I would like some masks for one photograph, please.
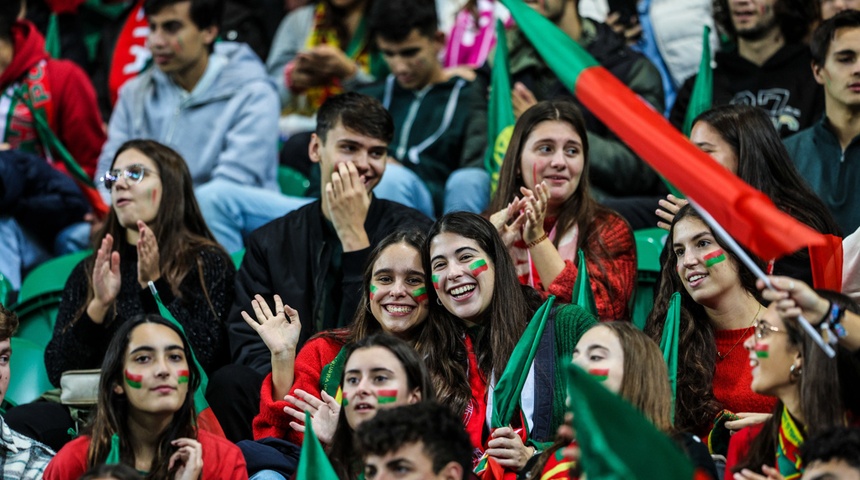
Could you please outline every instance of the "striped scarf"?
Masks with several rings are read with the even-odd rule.
[[[804,440],[802,428],[799,427],[789,413],[787,408],[783,407],[780,421],[780,425],[776,453],[776,467],[785,480],[795,480],[800,478],[802,473],[802,461],[799,455],[799,448]]]

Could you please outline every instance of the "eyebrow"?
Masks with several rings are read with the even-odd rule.
[[[371,373],[374,373],[382,371],[383,372],[393,373],[394,372],[390,369],[385,367],[375,367],[370,370]],[[352,373],[359,373],[362,371],[359,369],[353,369],[345,371],[347,374]]]
[[[703,237],[711,235],[711,233],[707,231],[703,231],[693,236],[690,240],[693,241],[697,240]],[[683,244],[678,242],[673,242],[673,247],[678,246],[683,246]]]
[[[383,268],[373,272],[373,276],[381,274],[389,274],[397,271],[393,268]],[[405,272],[409,275],[418,275],[423,276],[425,272],[412,269],[406,269]]]
[[[459,254],[463,252],[464,251],[471,251],[479,254],[478,250],[472,247],[468,246],[464,246],[455,250],[454,254]],[[432,262],[439,258],[444,258],[444,255],[435,255],[431,260],[431,262]]]
[[[132,354],[143,351],[150,352],[155,352],[156,350],[153,346],[144,345],[136,348],[128,353]],[[178,345],[169,345],[164,349],[165,351],[180,350],[184,352],[186,350],[182,346]]]

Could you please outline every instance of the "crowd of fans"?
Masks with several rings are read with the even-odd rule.
[[[860,479],[860,196],[860,153],[860,0],[546,0],[525,2],[665,118],[665,128],[689,129],[690,141],[796,221],[836,240],[826,279],[814,265],[822,253],[806,247],[782,258],[759,258],[736,247],[699,207],[669,190],[659,174],[575,96],[503,6],[512,0],[3,0],[0,13],[0,280],[17,292],[30,271],[52,257],[92,249],[68,276],[43,363],[55,388],[69,372],[97,372],[97,398],[71,407],[53,395],[7,408],[0,420],[0,466],[4,478],[122,479],[471,478],[577,479],[643,450],[653,462],[713,479]],[[643,417],[642,429],[591,441],[598,425],[570,412],[579,369],[631,410],[606,411],[606,415]],[[658,228],[665,240],[651,310],[638,328],[631,322],[637,287],[636,231]],[[0,305],[0,402],[9,387],[18,317],[12,305]],[[496,76],[507,61],[514,123],[497,139]],[[285,171],[310,183],[302,194],[278,182]],[[700,87],[710,78],[711,108],[699,108]],[[627,465],[624,474],[657,479],[657,472]],[[647,438],[665,439],[674,454],[664,456]],[[644,439],[635,450],[619,438]]]

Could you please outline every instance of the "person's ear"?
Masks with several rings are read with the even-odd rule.
[[[456,462],[452,461],[447,464],[440,470],[436,476],[437,478],[445,480],[462,480],[465,478],[464,473],[463,466]]]
[[[119,384],[115,384],[113,388],[114,393],[118,395],[124,395],[124,388]]]
[[[201,30],[203,37],[204,42],[207,46],[211,46],[215,41],[218,35],[219,31],[218,27],[212,25]]]
[[[811,64],[812,73],[817,83],[821,85],[825,85],[826,83],[825,75],[823,72],[823,67],[818,65],[813,61]]]
[[[446,36],[444,32],[437,30],[433,36],[432,39],[435,45],[440,49],[445,47],[446,43]]]
[[[409,395],[408,399],[407,399],[409,404],[413,404],[418,403],[421,401],[422,397],[421,391],[417,388],[415,388]]]
[[[321,147],[322,142],[316,133],[312,133],[310,142],[308,147],[308,151],[309,157],[313,163],[320,163],[320,155],[319,151]]]

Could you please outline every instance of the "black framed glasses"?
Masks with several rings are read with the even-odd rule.
[[[112,188],[122,175],[128,184],[132,185],[140,183],[144,177],[146,173],[158,175],[156,171],[140,164],[133,164],[123,169],[114,169],[107,172],[99,179],[109,191]]]
[[[771,325],[765,321],[763,321],[754,323],[755,333],[756,339],[762,339],[768,336],[772,333],[786,333],[785,331]]]

